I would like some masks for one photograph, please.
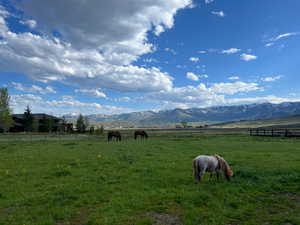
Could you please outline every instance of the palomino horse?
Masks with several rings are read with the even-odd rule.
[[[146,138],[147,139],[148,138],[148,134],[143,130],[138,130],[134,132],[134,139],[137,139],[138,136],[141,136],[142,139]]]
[[[117,138],[116,139],[116,141],[121,141],[121,135],[119,131],[109,131],[107,136],[108,140],[109,141],[107,142],[112,141],[113,137]]]
[[[223,171],[225,178],[229,181],[231,176],[233,176],[233,172],[229,165],[225,160],[225,159],[218,155],[210,156],[204,155],[200,155],[193,160],[193,174],[197,182],[200,183],[202,177],[205,172],[214,173],[216,173],[217,177],[217,179],[219,179],[220,171]]]

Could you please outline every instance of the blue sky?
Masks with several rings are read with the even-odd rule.
[[[109,114],[147,110],[160,110],[176,108],[205,107],[222,105],[245,104],[266,102],[279,103],[289,101],[300,101],[299,75],[300,29],[300,2],[295,0],[251,0],[246,1],[232,0],[160,0],[152,1],[144,0],[108,1],[91,0],[87,1],[77,0],[62,1],[58,0],[45,1],[33,0],[0,0],[0,86],[7,86],[11,95],[11,107],[15,113],[22,113],[28,103],[34,112],[41,112],[59,115],[72,113],[95,114]]]

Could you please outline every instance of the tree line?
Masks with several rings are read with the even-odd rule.
[[[68,123],[64,117],[58,122],[61,124],[56,124],[55,120],[51,117],[45,115],[41,118],[37,119],[33,115],[29,105],[27,105],[22,117],[22,123],[25,132],[70,132],[68,133],[74,132],[72,123]],[[8,93],[8,88],[0,88],[0,132],[7,132],[13,127],[15,122],[12,116],[12,111],[9,104],[10,102],[10,97]],[[81,114],[77,117],[76,126],[76,132],[80,133],[84,133],[88,132],[91,134],[103,134],[104,130],[103,126],[97,128],[94,126],[89,124],[89,119]]]

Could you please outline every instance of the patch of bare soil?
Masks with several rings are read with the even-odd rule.
[[[300,195],[299,195],[292,193],[283,193],[283,195],[290,199],[295,201],[300,204]]]
[[[181,222],[179,217],[175,215],[162,213],[161,214],[157,213],[150,213],[146,215],[151,218],[155,222],[151,225],[184,225]]]

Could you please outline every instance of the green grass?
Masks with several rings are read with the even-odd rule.
[[[296,139],[232,136],[199,136],[188,138],[157,138],[146,141],[125,141],[121,143],[108,143],[96,140],[48,141],[0,143],[0,225],[129,225],[172,224],[197,225],[210,224],[214,225],[261,224],[300,224],[300,140]],[[196,185],[192,176],[191,162],[194,157],[200,154],[216,154],[222,155],[231,165],[235,173],[231,182],[210,180],[208,175],[204,177],[204,183]]]

